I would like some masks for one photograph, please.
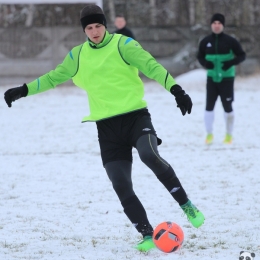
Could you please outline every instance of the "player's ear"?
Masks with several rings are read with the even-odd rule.
[[[245,252],[243,250],[242,252],[241,250],[240,255]]]
[[[254,259],[255,256],[255,253],[251,253],[251,255]]]

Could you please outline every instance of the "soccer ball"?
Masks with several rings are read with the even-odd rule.
[[[183,242],[184,238],[184,234],[183,231],[180,226],[173,222],[172,222],[166,221],[168,222],[163,222],[158,225],[154,230],[153,235],[153,240],[157,248],[166,253],[169,253],[177,251],[181,246]]]

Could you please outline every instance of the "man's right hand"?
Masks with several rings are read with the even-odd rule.
[[[19,87],[13,88],[12,88],[8,90],[4,93],[4,98],[9,108],[10,106],[11,108],[13,102],[21,98],[22,97],[26,97],[28,93],[28,88],[26,84],[23,84],[25,85]]]

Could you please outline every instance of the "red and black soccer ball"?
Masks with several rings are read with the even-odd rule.
[[[184,233],[181,227],[175,223],[167,221],[168,222],[163,222],[158,225],[154,230],[153,235],[153,240],[157,248],[162,251],[166,253],[169,253],[174,252],[181,248],[182,244],[184,240]]]

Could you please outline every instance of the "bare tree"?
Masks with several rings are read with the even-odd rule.
[[[198,0],[196,6],[196,23],[200,23],[204,24],[203,23],[206,19],[206,5],[205,0]]]
[[[189,0],[189,17],[190,25],[193,25],[195,22],[195,0]]]
[[[33,22],[33,18],[35,7],[34,9],[34,4],[30,4],[27,10],[27,15],[25,23],[25,26],[28,27],[32,26]]]
[[[112,22],[115,20],[115,5],[114,0],[108,0],[108,5],[109,9],[110,19]]]
[[[150,8],[151,12],[150,10],[151,19],[151,23],[152,25],[156,25],[157,24],[156,13],[157,15],[156,8],[156,0],[149,0]]]
[[[254,1],[251,1],[248,3],[249,7],[248,5],[249,19],[249,23],[250,25],[254,25],[255,23],[255,5]]]

